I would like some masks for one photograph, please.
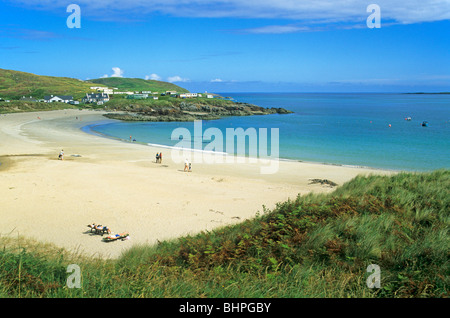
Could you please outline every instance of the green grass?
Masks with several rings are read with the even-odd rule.
[[[74,78],[60,77],[44,76],[28,73],[10,70],[0,69],[0,98],[16,100],[19,99],[23,96],[28,97],[30,96],[42,99],[46,95],[70,95],[77,99],[78,98],[82,98],[86,93],[90,92],[91,83],[85,82]]]
[[[450,170],[439,170],[428,173],[400,173],[393,176],[357,177],[329,194],[311,194],[278,204],[273,211],[266,211],[254,218],[236,225],[160,243],[154,246],[141,245],[131,248],[117,260],[109,261],[69,256],[56,249],[45,248],[30,244],[27,249],[10,246],[14,239],[9,240],[0,251],[0,297],[221,297],[225,298],[248,297],[276,297],[280,298],[313,297],[449,297],[449,254]],[[65,287],[63,269],[74,262],[82,268],[82,288],[72,289]],[[369,275],[366,271],[369,264],[378,264],[381,270],[381,288],[368,289],[366,282]]]
[[[108,102],[104,104],[110,110],[114,109],[122,111],[126,111],[143,112],[143,113],[150,112],[152,108],[159,109],[179,107],[181,103],[190,104],[194,104],[198,106],[223,107],[228,108],[236,107],[236,103],[230,100],[220,99],[208,99],[204,97],[199,98],[185,99],[178,98],[167,96],[159,96],[158,100],[148,99],[127,99],[121,95],[115,96]]]
[[[89,87],[98,86],[106,86],[110,88],[116,88],[120,91],[149,91],[162,93],[167,91],[188,92],[187,90],[172,83],[134,78],[121,78],[117,77],[96,79],[85,81],[71,78],[44,76],[10,70],[0,69],[0,113],[27,112],[33,111],[56,110],[72,108],[103,109],[136,112],[152,114],[154,108],[165,111],[170,116],[181,103],[194,104],[199,107],[205,107],[209,108],[220,107],[228,109],[237,109],[237,104],[232,101],[218,98],[210,99],[204,98],[182,99],[158,95],[158,100],[149,99],[143,100],[126,99],[124,95],[110,95],[111,100],[103,105],[87,104],[72,105],[61,103],[48,103],[23,101],[19,100],[22,96],[43,99],[45,95],[70,95],[79,101],[88,93],[94,92]],[[259,107],[253,105],[254,111],[259,111]],[[10,102],[3,101],[10,100]]]
[[[175,90],[179,92],[188,92],[187,90],[174,84],[166,82],[133,78],[105,78],[83,81],[78,79],[63,77],[44,76],[12,70],[0,69],[0,98],[13,100],[17,100],[24,96],[27,97],[32,96],[33,98],[42,99],[46,95],[71,95],[78,101],[88,93],[94,92],[89,87],[100,86],[115,87],[122,91],[155,91],[162,92]]]
[[[72,105],[64,103],[59,103],[31,102],[13,100],[9,102],[0,102],[0,114],[11,113],[27,112],[46,111],[56,110],[71,109],[78,109],[80,105]],[[83,108],[86,108],[83,104]]]

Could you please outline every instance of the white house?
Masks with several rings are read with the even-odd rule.
[[[133,94],[133,92],[118,91],[116,91],[111,94]]]
[[[107,88],[101,88],[96,90],[98,91],[96,92],[102,92],[106,94],[113,94],[113,89]]]
[[[91,94],[86,94],[86,96],[82,99],[83,103],[92,103],[103,104],[103,102],[106,102],[110,100],[109,95],[105,93],[95,93]]]
[[[73,101],[73,96],[59,95],[61,96],[47,95],[49,96],[44,96],[44,102],[50,103],[53,102],[61,102],[68,103],[72,101]]]
[[[177,96],[180,98],[194,98],[198,97],[198,94],[196,93],[182,93]]]

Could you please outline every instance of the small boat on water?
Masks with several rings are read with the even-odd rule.
[[[405,117],[406,122],[407,121],[411,121],[413,119],[410,117]]]
[[[423,121],[421,125],[424,127],[428,127],[428,122],[427,121]]]

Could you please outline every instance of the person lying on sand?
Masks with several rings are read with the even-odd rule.
[[[114,234],[108,236],[103,240],[109,240],[124,239],[129,236],[129,233],[127,232],[122,232],[124,233]]]

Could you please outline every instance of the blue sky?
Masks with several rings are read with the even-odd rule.
[[[73,77],[83,80],[111,76],[160,79],[173,82],[192,91],[233,92],[382,92],[450,91],[450,0],[411,1],[383,0],[360,1],[304,0],[240,0],[131,0],[127,1],[109,0],[90,1],[86,0],[5,0],[0,3],[0,68],[17,70],[42,75]],[[381,12],[381,28],[367,28],[366,19],[372,13],[365,10],[371,2],[379,5]],[[81,28],[68,28],[66,22],[71,13],[66,10],[70,3],[79,5],[81,12]]]

